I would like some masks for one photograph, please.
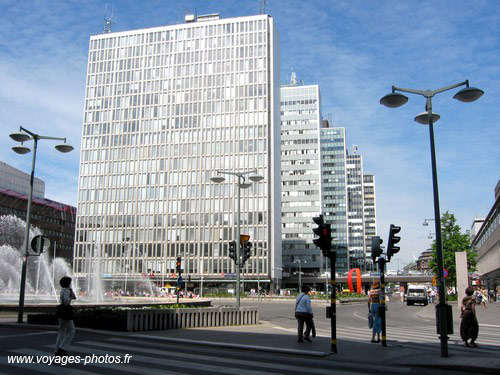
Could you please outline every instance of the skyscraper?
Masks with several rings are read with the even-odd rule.
[[[235,272],[233,263],[228,257],[228,242],[236,239],[236,180],[228,178],[224,184],[214,184],[209,180],[219,170],[238,172],[255,169],[265,180],[242,192],[241,209],[241,233],[249,234],[253,243],[252,257],[246,264],[243,274],[266,280],[281,276],[274,271],[281,269],[280,191],[279,42],[272,18],[267,15],[222,19],[217,15],[199,16],[187,15],[185,24],[96,35],[90,38],[84,119],[82,137],[74,270],[76,277],[84,278],[92,274],[104,275],[109,287],[126,278],[139,279],[147,274],[156,281],[168,280],[175,271],[175,257],[182,256],[184,275],[190,275],[196,287],[200,281],[221,285],[235,281],[226,277]]]
[[[376,199],[375,180],[375,176],[371,174],[363,174],[363,190],[364,212],[365,243],[365,254],[367,263],[371,263],[371,237],[377,235],[376,216]]]
[[[283,263],[285,270],[317,271],[321,268],[321,251],[313,244],[312,217],[321,213],[320,166],[319,134],[321,121],[320,106],[320,93],[318,85],[297,85],[296,74],[292,73],[291,84],[281,87],[281,150],[282,216]]]
[[[323,120],[323,126],[321,129],[321,168],[322,190],[322,210],[325,222],[331,224],[333,243],[337,248],[336,267],[338,272],[346,272],[348,269],[348,257],[347,253],[348,241],[347,206],[347,188],[346,165],[346,133],[345,128],[330,128],[327,120]]]
[[[363,159],[361,155],[357,154],[357,146],[355,146],[354,153],[346,156],[347,191],[348,207],[348,224],[349,246],[349,254],[350,258],[349,262],[350,268],[357,267],[361,268],[364,264],[365,260],[365,233],[364,210],[363,183]]]

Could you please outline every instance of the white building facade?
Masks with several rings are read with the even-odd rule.
[[[282,227],[283,261],[284,269],[290,274],[300,271],[308,273],[320,271],[322,262],[321,251],[313,243],[314,236],[312,230],[313,224],[312,217],[321,213],[321,192],[320,149],[319,145],[321,120],[320,105],[320,91],[318,85],[297,85],[295,75],[292,73],[292,84],[281,87],[281,161],[282,205],[281,212]]]
[[[145,278],[165,282],[174,278],[176,256],[182,256],[183,277],[189,276],[195,288],[199,282],[224,284],[235,283],[229,276],[235,273],[234,263],[228,256],[228,243],[236,238],[236,180],[227,176],[226,183],[214,184],[210,179],[219,170],[238,172],[254,169],[265,179],[241,193],[241,234],[250,234],[253,245],[252,256],[243,269],[243,279],[259,278],[260,283],[281,278],[280,177],[279,42],[273,19],[267,15],[222,19],[216,15],[193,17],[185,24],[97,35],[90,38],[84,119],[82,137],[74,269],[75,277],[84,279],[98,273],[113,287],[126,278]]]

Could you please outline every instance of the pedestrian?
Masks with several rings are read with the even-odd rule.
[[[310,297],[309,298],[310,288],[304,285],[301,289],[301,292],[298,296],[296,300],[295,312],[295,316],[298,322],[298,342],[301,343],[305,341],[312,342],[309,336],[312,330],[314,330],[313,321],[313,314]],[[304,333],[304,323],[306,324],[306,329]]]
[[[434,289],[432,289],[431,292],[431,303],[434,303],[435,301],[436,293]]]
[[[368,303],[368,307],[369,313],[373,314],[373,318],[372,337],[371,342],[374,343],[380,342],[381,324],[381,318],[379,313],[380,303],[380,296],[381,294],[379,281],[374,281],[372,285],[371,289],[369,293]],[[375,340],[375,335],[377,335],[377,340]]]
[[[59,283],[62,288],[60,292],[60,304],[57,309],[56,316],[58,318],[59,326],[55,349],[55,356],[64,356],[68,355],[66,351],[68,348],[75,334],[75,328],[73,320],[73,309],[70,304],[71,300],[75,300],[76,296],[70,286],[72,279],[66,276],[61,278]]]
[[[476,306],[476,300],[474,297],[474,290],[471,286],[465,289],[466,296],[462,299],[461,310],[461,317],[460,334],[462,339],[467,347],[471,346],[476,347],[475,341],[478,337],[479,327],[476,315],[475,304]],[[469,346],[468,340],[471,340]]]
[[[488,298],[487,295],[486,290],[483,288],[482,287],[480,292],[482,296],[481,303],[483,308],[487,308],[486,302]]]
[[[495,302],[495,293],[494,289],[490,289],[488,293],[489,298],[489,302],[491,303]]]

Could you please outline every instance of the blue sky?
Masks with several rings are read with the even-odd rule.
[[[365,172],[376,174],[378,231],[386,243],[389,223],[402,225],[401,251],[398,257],[406,262],[430,246],[428,236],[433,227],[422,227],[423,219],[434,217],[428,128],[412,121],[425,108],[425,98],[411,94],[408,104],[397,109],[389,109],[379,104],[379,99],[394,86],[418,89],[434,89],[470,79],[471,85],[484,89],[485,95],[475,103],[462,103],[452,99],[455,91],[440,94],[433,99],[434,111],[442,116],[435,128],[441,211],[453,211],[464,231],[469,228],[475,216],[486,216],[494,201],[494,188],[500,177],[500,102],[500,2],[492,1],[328,1],[268,0],[268,13],[274,18],[280,35],[282,83],[288,81],[292,67],[304,84],[319,84],[321,89],[323,117],[332,116],[334,125],[346,128],[349,148],[356,144],[364,158]],[[70,154],[59,154],[50,141],[40,141],[36,175],[46,181],[46,197],[76,206],[79,156],[87,56],[89,36],[102,32],[106,1],[37,0],[19,1],[0,0],[0,156],[1,160],[26,172],[30,171],[31,157],[14,154],[9,148],[15,143],[7,136],[21,125],[42,135],[67,137],[77,150]],[[219,13],[225,18],[258,14],[259,0],[149,1],[107,0],[114,10],[116,31],[182,23],[184,11],[196,11],[200,14]]]

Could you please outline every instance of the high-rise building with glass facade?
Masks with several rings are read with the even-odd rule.
[[[121,285],[120,280],[147,277],[158,282],[172,280],[177,256],[182,256],[183,276],[190,276],[194,288],[199,282],[224,284],[233,283],[234,264],[228,256],[228,245],[236,233],[236,179],[227,178],[225,183],[215,185],[210,179],[219,170],[238,172],[254,169],[265,179],[249,189],[242,190],[241,207],[241,233],[249,234],[253,243],[252,256],[243,269],[243,278],[259,278],[261,282],[281,278],[280,177],[279,41],[272,17],[267,15],[222,19],[217,15],[187,17],[184,24],[96,35],[90,38],[80,167],[74,271],[76,277],[84,279],[91,274],[102,274],[108,286]]]
[[[328,121],[323,120],[323,125],[321,129],[321,158],[322,210],[325,222],[331,224],[333,243],[337,249],[337,253],[336,268],[337,272],[347,272],[349,263],[347,249],[348,245],[347,200],[346,154],[346,133],[345,128],[337,127],[329,127]]]
[[[363,268],[365,261],[365,233],[364,210],[363,183],[363,159],[361,155],[355,153],[351,154],[347,154],[346,159],[347,190],[348,210],[348,236],[350,261],[349,259],[350,268]]]
[[[376,197],[375,180],[375,176],[371,174],[363,174],[363,188],[364,210],[364,217],[365,239],[365,249],[366,263],[369,264],[369,269],[374,269],[371,265],[372,262],[371,257],[371,237],[377,235],[376,210]]]
[[[291,85],[281,86],[281,162],[282,206],[281,210],[283,257],[283,266],[286,272],[292,273],[300,270],[306,273],[312,273],[320,270],[322,266],[321,251],[313,244],[312,217],[321,213],[320,157],[319,140],[321,120],[320,105],[320,91],[318,85],[297,85],[294,72],[292,74]]]

